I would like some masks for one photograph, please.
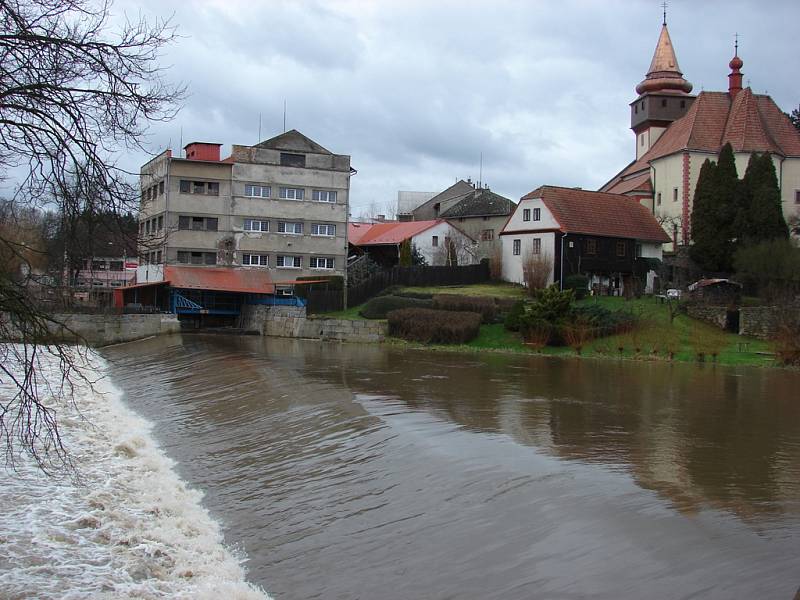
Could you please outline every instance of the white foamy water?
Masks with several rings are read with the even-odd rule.
[[[269,598],[263,591],[246,582],[241,557],[224,546],[219,526],[201,505],[202,493],[188,488],[173,470],[174,463],[164,455],[150,434],[152,425],[124,406],[121,392],[104,377],[108,364],[93,352],[84,368],[97,381],[92,390],[88,384],[76,383],[75,394],[83,419],[73,407],[61,406],[58,412],[63,436],[81,478],[52,478],[41,473],[31,461],[20,460],[16,472],[0,471],[0,599],[158,598],[227,599],[245,600]],[[45,352],[41,366],[51,378],[59,377],[56,363]],[[7,397],[10,388],[0,383],[0,394]]]

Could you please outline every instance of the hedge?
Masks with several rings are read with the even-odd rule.
[[[420,308],[406,308],[391,311],[388,315],[389,331],[390,335],[411,341],[430,343],[450,344],[465,343],[477,337],[481,323],[481,314],[473,312],[446,311]]]
[[[374,297],[365,303],[359,312],[362,317],[369,319],[385,319],[390,311],[405,308],[428,308],[432,307],[432,300],[419,299],[389,295]]]
[[[483,323],[490,323],[494,322],[497,314],[497,306],[494,298],[487,296],[470,296],[451,294],[438,294],[433,297],[433,309],[462,312],[473,312],[481,314]]]

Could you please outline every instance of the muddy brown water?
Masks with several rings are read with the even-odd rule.
[[[412,351],[373,345],[337,344],[263,338],[186,335],[142,341],[106,349],[115,383],[125,391],[127,404],[155,424],[154,434],[185,480],[206,493],[204,504],[223,525],[226,542],[247,554],[248,579],[263,586],[276,599],[544,598],[551,599],[686,598],[750,598],[791,600],[800,585],[800,373],[787,371],[646,363]]]

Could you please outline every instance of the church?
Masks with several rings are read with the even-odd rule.
[[[743,177],[751,152],[768,152],[773,159],[780,189],[784,217],[796,233],[800,214],[800,133],[769,95],[756,94],[748,87],[742,88],[744,62],[738,55],[738,43],[729,65],[728,90],[723,92],[703,91],[696,95],[691,94],[692,86],[680,70],[665,19],[648,72],[636,88],[637,97],[630,105],[631,127],[635,136],[635,159],[602,187],[600,191],[630,196],[646,206],[662,225],[672,240],[664,249],[673,251],[691,242],[691,217],[693,196],[701,166],[706,159],[716,161],[723,146],[729,142],[734,151],[738,176]]]

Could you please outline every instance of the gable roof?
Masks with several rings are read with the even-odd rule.
[[[415,208],[412,212],[428,209],[438,203],[441,203],[466,194],[470,192],[475,191],[472,185],[463,180],[460,180],[455,183],[419,206]]]
[[[310,153],[331,155],[332,153],[295,129],[289,131],[259,143],[254,147],[258,148]]]
[[[671,240],[649,210],[631,198],[621,195],[552,186],[543,186],[523,196],[522,200],[540,198],[559,225],[559,229],[565,233],[576,233],[606,237],[615,237],[666,243]]]
[[[485,188],[480,188],[467,193],[455,204],[439,215],[443,218],[451,218],[481,216],[500,216],[509,215],[513,210],[515,205],[513,201],[489,190]]]
[[[730,143],[735,152],[768,152],[786,156],[800,156],[800,134],[770,96],[753,94],[751,88],[745,88],[735,95],[732,102],[728,92],[701,92],[683,117],[673,122],[646,153],[639,159],[631,163],[601,188],[602,192],[622,193],[625,188],[622,182],[641,172],[649,172],[649,165],[651,161],[682,151],[699,151],[717,154],[726,143]]]
[[[434,220],[368,224],[360,223],[348,223],[348,242],[353,245],[358,246],[387,245],[396,245],[446,221],[442,219]],[[473,239],[464,232],[460,232],[469,238]],[[448,223],[450,227],[454,226]]]

